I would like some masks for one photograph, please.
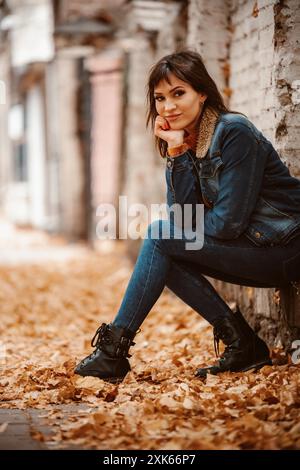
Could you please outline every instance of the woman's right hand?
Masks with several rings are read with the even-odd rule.
[[[184,137],[184,129],[180,130],[172,130],[167,120],[161,116],[159,114],[156,118],[155,122],[154,131],[155,136],[159,137],[167,142],[169,147],[171,147],[179,145],[183,143]]]

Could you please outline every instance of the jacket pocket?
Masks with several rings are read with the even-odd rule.
[[[199,178],[202,178],[207,179],[215,177],[216,174],[218,170],[222,165],[223,167],[223,162],[218,152],[216,155],[208,159],[203,159],[203,160],[199,162],[198,168]]]
[[[203,197],[208,203],[208,205],[212,208],[218,197],[219,187],[219,174],[221,169],[224,165],[222,159],[219,157],[219,152],[214,156],[213,156],[207,160],[201,161],[199,164],[199,168],[198,173],[201,190]]]
[[[257,245],[260,246],[270,246],[279,244],[284,242],[290,233],[294,230],[297,225],[297,221],[293,217],[278,210],[264,199],[261,196],[258,200],[255,208],[251,215],[248,227],[245,232],[245,235]]]

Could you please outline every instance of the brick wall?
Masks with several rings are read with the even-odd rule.
[[[275,142],[277,150],[290,169],[291,173],[296,176],[300,177],[300,97],[300,62],[299,58],[300,38],[300,8],[299,1],[295,0],[287,0],[284,2],[276,2],[273,7],[274,15],[274,19],[276,22],[274,34],[274,61],[273,78],[275,97],[275,103],[276,111],[274,119],[275,137]]]
[[[90,0],[87,2],[82,2],[82,0],[61,0],[57,2],[57,16],[59,21],[70,21],[74,20],[78,18],[89,18],[93,19],[99,17],[105,18],[105,14],[108,20],[110,19],[110,15],[108,11],[111,9],[113,13],[113,11],[121,8],[125,2],[124,0]]]
[[[255,124],[260,125],[260,114],[262,102],[262,85],[270,80],[266,73],[268,68],[262,70],[260,60],[261,54],[260,45],[264,48],[262,52],[270,56],[270,48],[269,43],[271,39],[266,37],[271,33],[270,28],[261,32],[264,37],[260,37],[259,29],[259,20],[253,7],[254,2],[247,0],[239,2],[232,1],[229,8],[230,15],[229,16],[231,36],[229,52],[230,70],[230,76],[229,85],[232,92],[230,103],[231,108],[245,113]]]
[[[275,146],[283,160],[290,169],[291,174],[300,177],[300,94],[300,73],[299,50],[300,26],[300,14],[299,1],[290,0],[283,2],[274,2],[274,60],[273,77],[275,100],[274,126],[275,132]],[[281,338],[284,344],[289,346],[292,340],[300,338],[300,297],[295,288],[289,288],[280,291],[279,319],[282,325],[281,332]],[[290,328],[287,328],[285,318],[288,322]],[[300,292],[300,283],[297,284]]]
[[[192,0],[189,2],[188,21],[188,26],[187,45],[192,48],[196,49],[200,53],[209,72],[217,84],[219,88],[223,93],[224,98],[229,98],[230,92],[228,88],[229,65],[228,60],[228,50],[230,38],[230,29],[228,21],[228,1],[216,0],[212,2],[208,2],[204,0]]]

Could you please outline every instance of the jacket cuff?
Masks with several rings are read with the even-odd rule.
[[[190,148],[188,144],[184,143],[176,146],[170,147],[168,148],[167,152],[169,157],[175,157],[184,153]]]

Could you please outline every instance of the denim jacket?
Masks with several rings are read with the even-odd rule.
[[[285,245],[300,232],[300,180],[291,176],[287,167],[282,161],[269,140],[242,114],[224,113],[219,116],[207,153],[203,159],[196,159],[192,149],[175,158],[167,157],[166,175],[167,187],[167,202],[169,206],[175,203],[183,204],[193,204],[204,202],[204,234],[220,239],[234,239],[243,234],[256,245],[263,246]],[[197,195],[197,183],[192,160],[197,163],[202,200]]]

